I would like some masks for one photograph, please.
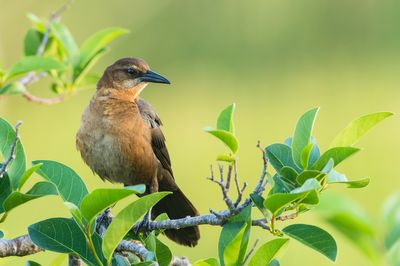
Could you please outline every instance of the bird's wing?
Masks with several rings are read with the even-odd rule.
[[[152,106],[144,100],[140,98],[136,100],[141,115],[146,124],[151,128],[152,147],[154,153],[164,169],[165,169],[173,176],[170,157],[167,148],[165,144],[165,138],[162,132],[160,126],[163,124]]]

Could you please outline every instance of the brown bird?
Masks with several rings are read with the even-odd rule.
[[[166,213],[170,219],[175,219],[199,215],[197,210],[178,187],[174,178],[169,154],[165,144],[165,138],[160,128],[162,124],[160,119],[151,105],[138,96],[148,83],[160,83],[171,84],[168,80],[155,72],[151,71],[147,63],[143,59],[129,58],[124,58],[107,67],[98,83],[96,92],[82,115],[81,126],[76,137],[76,145],[87,165],[104,180],[121,183],[127,185],[146,184],[146,194],[161,191],[172,191],[173,193],[167,196],[152,208],[152,219],[162,213]],[[165,230],[166,236],[177,243],[187,246],[195,246],[200,238],[199,228],[196,226],[179,229]]]

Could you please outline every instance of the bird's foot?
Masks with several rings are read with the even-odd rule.
[[[147,232],[151,231],[150,224],[151,211],[147,212],[143,219],[139,222],[136,228],[135,233],[137,235],[142,231]]]

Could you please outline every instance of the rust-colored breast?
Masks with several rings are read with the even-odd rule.
[[[82,116],[81,126],[77,134],[76,144],[81,153],[82,157],[92,170],[99,175],[102,179],[106,179],[112,182],[117,182],[132,185],[141,183],[150,184],[156,172],[158,162],[156,159],[151,146],[151,135],[150,128],[144,122],[134,101],[128,101],[117,98],[113,98],[112,95],[96,94]]]

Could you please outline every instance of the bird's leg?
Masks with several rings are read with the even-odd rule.
[[[148,212],[145,215],[137,228],[136,233],[137,235],[141,229],[144,228],[146,232],[147,232],[151,231],[150,227],[149,227],[151,219],[151,214],[152,208],[150,208]],[[155,192],[158,192],[158,187],[157,170],[156,172],[149,187],[149,193],[151,194]]]

